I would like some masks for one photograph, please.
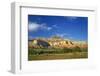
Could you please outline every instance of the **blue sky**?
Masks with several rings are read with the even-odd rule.
[[[84,17],[70,16],[55,16],[39,15],[28,15],[28,38],[31,39],[39,37],[49,38],[53,36],[59,36],[65,39],[77,40],[86,41],[87,41],[88,31],[88,17]]]

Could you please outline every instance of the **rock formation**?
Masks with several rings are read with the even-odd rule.
[[[58,38],[57,39],[55,38],[50,38],[48,39],[37,39],[29,40],[28,44],[29,42],[29,47],[36,48],[48,48],[52,47],[55,48],[73,48],[79,46],[77,47],[83,48],[87,48],[88,44],[87,46],[87,43],[75,41],[67,40],[62,39]]]

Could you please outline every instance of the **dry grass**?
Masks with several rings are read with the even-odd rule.
[[[56,54],[48,54],[34,55],[28,55],[28,59],[29,61],[36,60],[49,60],[62,59],[77,59],[84,58],[88,58],[88,53],[86,52],[76,52],[72,53],[68,53]]]

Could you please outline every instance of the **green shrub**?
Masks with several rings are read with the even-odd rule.
[[[87,49],[81,49],[81,48],[77,46],[78,47],[72,48],[40,48],[36,49],[30,48],[28,50],[28,54],[31,55],[35,55],[48,54],[58,54],[65,53],[69,53],[82,52],[87,52]]]

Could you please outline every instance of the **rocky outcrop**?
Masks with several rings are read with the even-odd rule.
[[[43,40],[39,40],[35,39],[35,40],[30,41],[29,46],[35,48],[43,48],[43,47],[47,48],[51,45],[49,43]]]
[[[87,48],[87,43],[75,42],[70,40],[58,39],[32,39],[34,40],[29,40],[29,47],[38,48],[51,48],[49,47],[58,48],[74,48],[78,46],[78,47],[83,48]]]

